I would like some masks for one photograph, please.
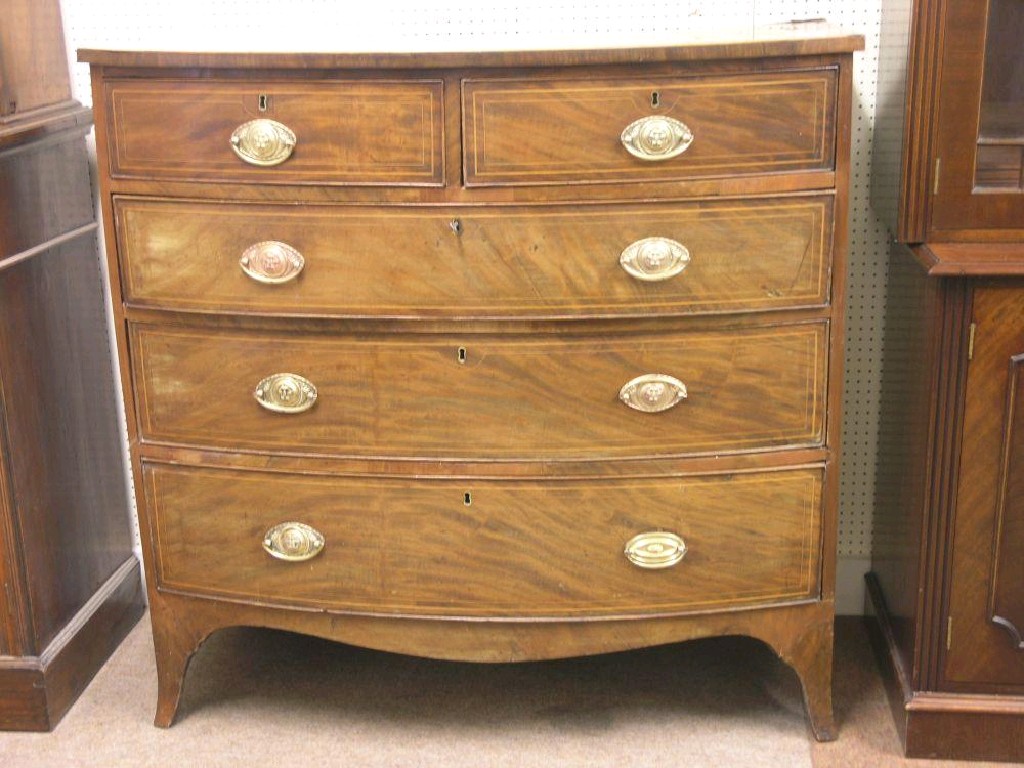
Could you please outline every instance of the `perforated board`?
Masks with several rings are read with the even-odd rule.
[[[870,528],[878,422],[883,306],[887,260],[886,231],[869,206],[871,142],[875,106],[881,0],[718,0],[651,0],[641,3],[590,0],[575,2],[532,0],[446,1],[381,0],[359,5],[323,0],[183,0],[173,3],[153,3],[136,0],[63,0],[65,27],[71,62],[78,47],[162,50],[331,51],[467,50],[489,48],[557,48],[633,44],[669,44],[684,32],[750,28],[797,19],[825,18],[849,31],[865,35],[866,51],[855,56],[852,140],[852,174],[847,325],[848,329],[839,538],[840,556],[853,563],[863,563],[870,553]],[[76,96],[87,105],[90,101],[87,65],[72,64]],[[840,569],[840,578],[859,579],[861,568]]]

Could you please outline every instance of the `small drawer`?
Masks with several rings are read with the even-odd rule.
[[[117,197],[114,204],[124,297],[129,306],[215,313],[366,317],[451,316],[480,318],[700,314],[821,306],[828,304],[833,220],[832,196],[671,204],[470,208],[336,207],[198,203]]]
[[[438,81],[333,81],[311,82],[280,81],[110,80],[103,85],[108,106],[110,175],[114,178],[156,178],[272,184],[348,184],[441,186],[443,182],[442,82]]]
[[[600,480],[429,480],[308,476],[143,463],[143,478],[155,550],[157,588],[195,594],[359,613],[489,617],[586,616],[662,613],[723,609],[815,598],[819,584],[822,471],[815,468],[720,476]]]
[[[678,180],[835,169],[837,71],[821,69],[684,78],[677,77],[564,79],[468,79],[463,82],[464,159],[467,186]]]
[[[579,459],[689,455],[822,445],[825,416],[827,322],[816,322],[711,331],[611,336],[569,336],[399,335],[343,339],[297,333],[260,334],[132,324],[130,332],[140,430],[143,440],[224,448],[356,456],[498,459]]]

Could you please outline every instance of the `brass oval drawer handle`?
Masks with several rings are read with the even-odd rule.
[[[674,566],[684,558],[687,548],[682,538],[673,533],[665,531],[652,531],[641,533],[631,539],[626,543],[624,552],[628,560],[638,567],[645,569],[660,569]]]
[[[278,373],[267,377],[260,381],[254,392],[254,396],[260,405],[267,410],[278,413],[293,414],[304,412],[313,407],[317,398],[317,389],[310,381],[299,375],[290,373]]]
[[[263,118],[249,121],[238,126],[231,134],[230,143],[235,154],[244,161],[254,166],[275,166],[281,164],[291,156],[297,140],[294,132],[286,126],[274,120]]]
[[[267,530],[262,543],[264,550],[273,557],[292,562],[298,562],[305,561],[317,556],[323,549],[325,545],[325,538],[320,532],[308,525],[298,522],[284,522],[276,525]]]
[[[244,250],[239,260],[240,266],[247,276],[258,282],[266,284],[282,284],[295,279],[304,267],[304,258],[300,252],[286,243],[275,241],[263,241],[252,245]]]
[[[636,241],[623,250],[620,257],[620,265],[629,274],[640,281],[653,282],[667,280],[682,272],[689,264],[691,259],[688,249],[680,243],[672,239],[659,237],[650,237]]]
[[[671,409],[687,396],[687,390],[685,384],[679,380],[669,375],[656,373],[642,375],[631,380],[622,387],[619,393],[620,399],[629,407],[645,413],[656,413]]]
[[[658,115],[651,115],[632,122],[623,131],[620,138],[626,150],[635,157],[647,161],[660,161],[674,158],[684,153],[694,140],[694,135],[690,128],[680,121],[670,117]]]

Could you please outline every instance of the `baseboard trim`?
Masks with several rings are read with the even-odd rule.
[[[866,617],[873,646],[881,668],[896,726],[907,757],[953,760],[1024,761],[1024,697],[914,690],[896,643],[891,621],[880,585],[873,573],[868,573],[865,577],[869,604],[874,614]]]
[[[144,608],[138,559],[131,555],[90,598],[39,656],[0,658],[0,730],[48,731],[53,729],[141,616]]]

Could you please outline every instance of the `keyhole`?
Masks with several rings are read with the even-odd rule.
[[[467,357],[467,349],[464,347],[459,347],[457,351],[457,360],[459,364],[465,364]]]
[[[469,507],[472,503],[472,497],[470,492],[465,492],[463,501],[465,506]]]
[[[462,227],[460,220],[454,218],[450,223],[450,227],[455,234],[458,235],[461,233]]]
[[[660,103],[660,95],[658,91],[653,91],[651,95],[651,103],[652,107],[658,107]]]
[[[258,99],[258,109],[261,113],[267,111],[268,107],[268,99],[266,94],[259,94]]]

